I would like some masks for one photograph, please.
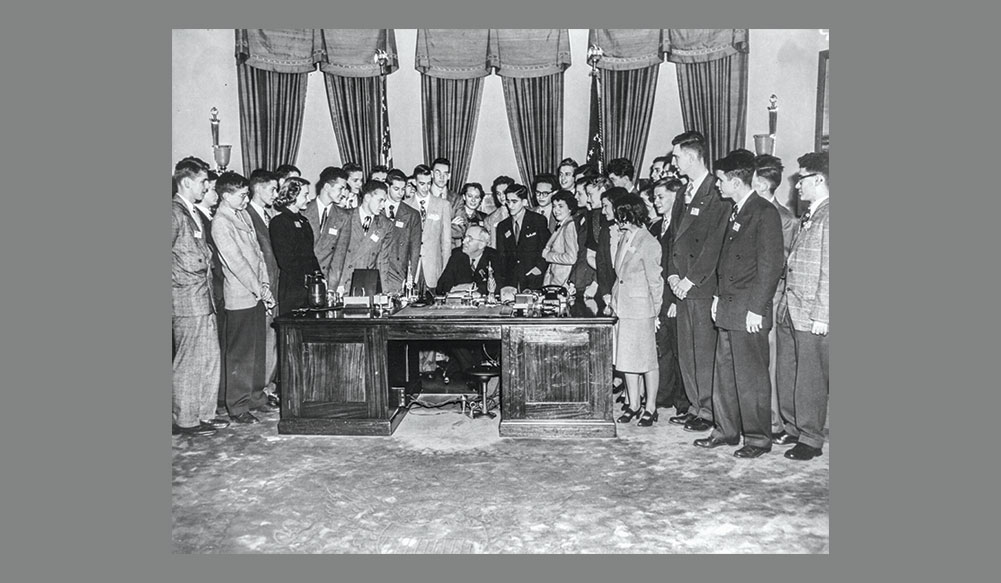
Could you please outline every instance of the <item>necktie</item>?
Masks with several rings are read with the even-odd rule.
[[[369,232],[368,231],[371,225],[372,220],[372,216],[366,216],[363,220],[363,228],[365,232]]]
[[[391,220],[395,220],[395,205],[390,205],[389,208],[389,215],[388,215]]]
[[[513,233],[516,244],[517,243],[519,239],[520,229],[520,225],[518,221],[513,221]]]
[[[270,220],[274,217],[269,209],[265,208],[264,211],[265,219],[265,223],[268,224],[270,223]]]
[[[807,223],[810,219],[812,215],[812,208],[808,209],[806,213],[802,216],[801,221],[801,227]]]
[[[734,222],[738,213],[738,207],[736,203],[733,204],[733,209],[729,220],[731,223]]]
[[[427,203],[426,199],[420,201],[420,211],[422,222],[426,219],[427,213],[426,207]]]
[[[328,217],[329,211],[329,206],[328,206],[324,208],[321,219],[321,228],[324,226]]]
[[[471,269],[475,274],[476,268],[476,264],[477,262],[475,258],[471,258],[470,261],[470,265]]]

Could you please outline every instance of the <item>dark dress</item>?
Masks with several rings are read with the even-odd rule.
[[[284,209],[270,221],[269,230],[273,251],[280,270],[279,285],[276,296],[278,303],[278,315],[308,305],[308,292],[305,286],[305,276],[321,270],[313,249],[313,232],[308,220],[303,215]]]

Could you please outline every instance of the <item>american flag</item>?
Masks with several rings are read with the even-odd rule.
[[[390,128],[388,110],[386,84],[386,76],[382,75],[381,106],[381,116],[382,132],[380,149],[381,163],[389,168],[393,168],[393,161],[391,147]]]
[[[589,144],[587,154],[587,164],[596,169],[599,173],[603,173],[603,162],[604,154],[602,134],[603,134],[602,112],[600,99],[601,93],[599,74],[597,70],[593,70],[592,74],[589,125]]]

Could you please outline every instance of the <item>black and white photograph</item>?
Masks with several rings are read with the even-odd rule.
[[[171,251],[172,353],[171,554],[519,555],[830,554],[829,273],[830,29],[190,29],[171,30]]]

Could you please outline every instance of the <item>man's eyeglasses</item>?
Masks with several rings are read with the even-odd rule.
[[[796,186],[800,186],[803,180],[807,179],[808,178],[813,177],[818,175],[818,173],[809,173],[807,174],[798,176],[796,183]]]

